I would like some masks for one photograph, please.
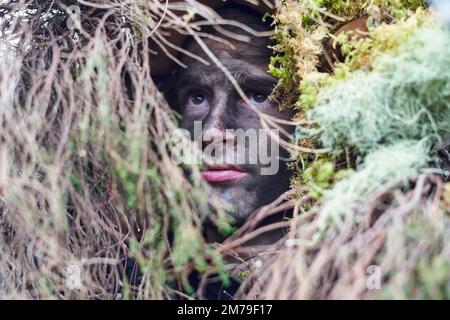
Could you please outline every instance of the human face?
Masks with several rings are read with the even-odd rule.
[[[203,150],[220,145],[226,150],[223,164],[209,164],[201,175],[210,184],[215,194],[233,207],[230,213],[238,222],[242,222],[256,209],[273,201],[288,189],[290,176],[284,161],[280,161],[280,157],[287,157],[286,153],[275,143],[278,152],[272,150],[274,142],[271,138],[257,140],[255,149],[247,140],[243,149],[237,146],[237,135],[226,131],[241,129],[244,133],[253,130],[257,133],[263,128],[259,115],[242,98],[224,73],[215,63],[207,65],[192,59],[185,59],[186,69],[180,69],[175,87],[176,104],[182,115],[181,127],[188,130],[194,140],[195,122],[202,124],[201,138]],[[269,54],[258,62],[243,58],[249,55],[231,54],[230,49],[214,41],[205,41],[209,48],[234,77],[249,99],[250,103],[259,111],[270,116],[289,121],[293,114],[291,110],[280,111],[279,105],[268,98],[278,80],[267,73]],[[250,159],[259,159],[261,151],[266,152],[278,169],[274,174],[263,174],[266,164],[258,160],[251,163]],[[193,44],[186,49],[198,55],[203,55],[199,47]],[[254,46],[239,44],[240,50],[255,50]],[[292,127],[281,126],[287,131],[292,131]]]

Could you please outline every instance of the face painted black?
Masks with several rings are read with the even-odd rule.
[[[263,128],[260,118],[236,91],[233,85],[217,65],[211,62],[209,66],[190,58],[182,60],[188,67],[179,69],[169,98],[175,98],[173,102],[182,115],[181,127],[190,131],[193,138],[195,121],[201,121],[203,130],[202,136],[204,150],[214,144],[234,144],[237,137],[224,132],[228,129],[258,130]],[[280,148],[280,154],[271,153],[280,169],[273,175],[262,175],[263,164],[239,164],[227,162],[226,166],[214,166],[208,169],[204,176],[218,196],[234,207],[232,214],[240,223],[256,209],[271,202],[288,190],[290,175],[284,161],[280,161],[279,157],[286,157],[287,153]],[[208,47],[234,77],[249,99],[250,103],[258,110],[265,114],[284,120],[290,120],[294,113],[290,110],[280,111],[279,105],[268,98],[278,80],[267,73],[271,52],[268,48],[269,40],[258,39],[249,43],[234,43],[238,49],[233,50],[225,45],[212,40],[205,40]],[[227,148],[226,159],[243,159],[237,148],[232,148],[231,154]],[[186,49],[194,54],[205,56],[197,44],[192,43]],[[246,151],[252,158],[256,157],[246,144]],[[293,127],[282,126],[286,131],[291,132]],[[267,144],[257,146],[263,148],[267,147]]]

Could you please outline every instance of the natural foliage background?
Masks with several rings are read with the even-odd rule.
[[[215,274],[227,285],[232,274],[244,281],[236,297],[252,299],[363,298],[450,298],[449,208],[450,204],[449,168],[450,78],[450,34],[426,2],[418,0],[276,0],[275,22],[277,46],[268,70],[281,80],[275,93],[289,100],[296,99],[298,129],[295,136],[292,190],[282,198],[255,213],[251,220],[221,245],[205,243],[200,227],[207,216],[225,233],[233,232],[231,222],[199,177],[198,166],[177,166],[171,158],[172,136],[179,116],[170,109],[151,77],[151,63],[157,48],[177,63],[176,53],[188,54],[168,40],[167,32],[175,30],[201,41],[205,35],[195,27],[194,12],[214,25],[216,16],[195,1],[76,1],[80,9],[80,23],[73,19],[73,1],[0,1],[2,44],[0,48],[0,112],[2,128],[0,134],[0,298],[40,298],[165,299],[202,296],[202,286],[195,292],[186,279],[193,269],[205,276]],[[245,248],[245,241],[272,228],[258,229],[256,221],[285,209],[293,209],[293,219],[271,227],[286,229],[286,237],[270,247]],[[346,31],[336,36],[336,31],[347,22],[363,17],[369,28],[357,36]],[[367,282],[372,270],[380,270],[380,288],[372,288]],[[73,271],[80,270],[81,285],[71,282]],[[226,264],[224,256],[240,256],[239,263]]]
[[[177,287],[167,283],[187,284],[189,270],[213,268],[225,277],[225,270],[218,253],[202,239],[200,228],[206,214],[214,218],[224,231],[230,228],[222,211],[211,212],[205,185],[199,179],[198,168],[191,168],[188,177],[172,160],[169,151],[172,147],[171,134],[176,127],[176,117],[154,85],[150,71],[149,40],[154,39],[164,42],[163,32],[157,26],[189,30],[188,24],[159,1],[79,1],[81,16],[79,28],[68,29],[67,23],[72,22],[69,7],[74,1],[7,1],[2,6],[3,45],[0,76],[1,118],[1,191],[0,290],[2,298],[133,298],[160,299],[169,297]],[[137,288],[130,285],[124,275],[125,264],[134,273],[129,277],[135,278],[138,268],[142,274]],[[82,286],[74,290],[70,283],[72,268],[81,270]],[[129,261],[132,256],[136,265]]]

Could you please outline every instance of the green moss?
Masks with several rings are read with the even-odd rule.
[[[310,196],[315,199],[319,199],[325,191],[329,189],[337,182],[341,180],[353,171],[350,169],[335,170],[333,162],[329,161],[321,160],[315,160],[308,169],[304,171],[303,178],[308,188]]]
[[[335,38],[335,45],[339,45],[345,57],[345,63],[338,64],[334,73],[333,78],[339,79],[343,79],[342,73],[347,74],[350,72],[363,69],[370,70],[376,60],[384,55],[397,55],[402,49],[402,45],[408,41],[418,30],[424,27],[435,25],[435,22],[429,12],[419,8],[415,13],[406,19],[402,19],[393,24],[383,24],[374,28],[370,28],[367,36],[361,39],[351,41],[347,33],[343,33]]]
[[[294,1],[287,1],[275,17],[278,24],[276,37],[277,45],[273,47],[276,54],[272,59],[269,68],[271,74],[279,78],[281,84],[298,87],[300,92],[299,106],[301,110],[306,110],[312,107],[317,101],[317,94],[321,87],[332,85],[336,80],[340,80],[346,77],[353,71],[362,67],[370,68],[373,61],[379,55],[393,52],[419,25],[425,23],[428,16],[422,10],[407,23],[403,21],[425,5],[423,0],[359,0],[355,1],[339,0],[312,0]],[[317,69],[325,40],[341,25],[343,21],[331,19],[329,15],[337,16],[348,21],[356,17],[378,11],[370,8],[383,8],[397,19],[397,25],[393,27],[371,28],[369,37],[360,41],[350,41],[345,33],[341,34],[336,40],[342,48],[346,58],[346,62],[337,66],[336,70],[330,80],[324,81],[326,74],[320,74]],[[302,21],[301,25],[297,21]]]
[[[408,10],[414,10],[424,5],[425,1],[421,0],[354,0],[350,1],[346,0],[308,0],[303,2],[311,4],[319,8],[325,9],[326,11],[339,16],[352,18],[365,12],[363,11],[371,6],[378,6],[389,11],[397,18],[401,18],[405,17]],[[318,10],[311,9],[316,15],[320,13]]]
[[[271,75],[279,79],[280,79],[283,84],[290,83],[288,82],[292,81],[293,76],[291,72],[289,67],[287,66],[289,59],[290,58],[285,55],[278,55],[280,56],[271,57],[271,58],[268,71]]]
[[[365,156],[355,172],[347,175],[330,189],[324,192],[318,225],[318,233],[315,240],[318,240],[333,226],[339,230],[342,228],[345,214],[356,207],[358,203],[364,199],[382,185],[396,179],[404,178],[406,183],[408,177],[419,172],[421,168],[427,165],[431,158],[430,153],[430,146],[427,141],[403,140],[395,144],[384,146],[378,146]]]
[[[450,96],[450,73],[445,66],[450,65],[450,57],[446,52],[450,42],[447,32],[436,29],[425,29],[402,45],[401,53],[395,56],[383,55],[374,63],[373,70],[356,72],[344,81],[337,82],[331,87],[322,89],[318,103],[310,113],[310,119],[318,124],[318,128],[314,130],[323,146],[336,153],[344,146],[354,148],[359,152],[367,152],[381,143],[390,144],[406,139],[422,139],[426,137],[441,140],[443,135],[450,130],[450,104],[446,97]]]

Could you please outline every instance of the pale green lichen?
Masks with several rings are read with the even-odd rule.
[[[378,147],[369,154],[355,172],[349,175],[343,180],[339,182],[331,189],[326,191],[322,199],[323,203],[321,210],[321,214],[318,225],[320,231],[323,232],[329,227],[329,222],[340,228],[342,227],[345,214],[351,210],[379,187],[388,182],[403,177],[406,183],[408,177],[415,174],[430,161],[430,144],[425,140],[419,142],[414,140],[407,140],[391,145]]]
[[[450,79],[450,72],[447,67],[450,63],[448,52],[450,45],[450,39],[448,32],[436,29],[424,29],[404,45],[397,56],[385,55],[375,63],[373,71],[357,71],[348,79],[321,91],[317,105],[310,113],[310,119],[318,124],[317,133],[323,146],[333,151],[337,151],[343,146],[354,148],[360,152],[368,152],[380,143],[391,144],[406,139],[421,139],[425,137],[436,137],[439,141],[443,134],[450,131]]]

